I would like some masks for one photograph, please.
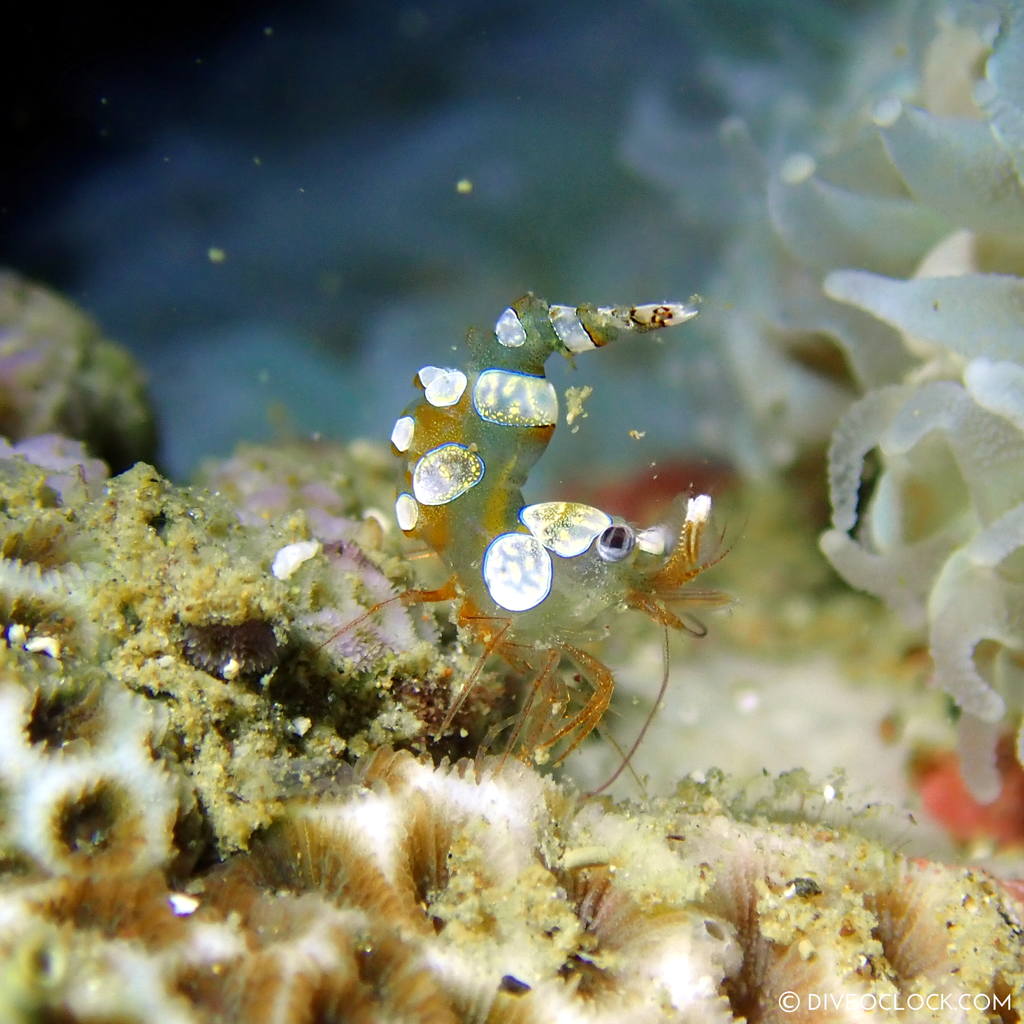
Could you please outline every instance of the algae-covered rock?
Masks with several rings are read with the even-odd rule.
[[[245,847],[251,834],[281,811],[283,797],[321,775],[334,775],[342,758],[373,743],[423,741],[424,722],[402,695],[432,688],[444,695],[429,622],[413,621],[367,547],[351,539],[317,540],[303,511],[294,511],[257,526],[243,524],[227,499],[198,488],[177,488],[144,463],[104,483],[92,464],[52,471],[11,450],[0,462],[0,600],[8,645],[0,650],[0,695],[6,740],[0,753],[0,789],[11,812],[1,835],[8,856],[51,870],[89,870],[100,858],[138,870],[164,865],[177,855],[197,856],[208,842],[222,852]],[[384,602],[379,613],[364,619],[367,609]]]
[[[92,452],[121,470],[139,459],[152,459],[156,442],[154,422],[145,392],[143,375],[131,356],[122,347],[103,337],[96,324],[64,298],[9,271],[0,271],[0,435],[15,441],[46,433],[59,433],[85,442]]]

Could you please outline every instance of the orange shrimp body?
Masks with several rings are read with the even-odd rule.
[[[525,503],[521,491],[529,471],[549,443],[558,419],[558,394],[543,372],[546,360],[555,351],[571,357],[628,335],[683,323],[697,314],[692,306],[676,303],[631,307],[551,306],[528,294],[500,314],[492,334],[468,333],[470,356],[466,369],[426,366],[414,378],[423,394],[402,413],[391,434],[394,451],[406,460],[405,488],[396,501],[396,519],[405,535],[425,542],[452,571],[447,587],[422,595],[422,599],[456,598],[459,620],[514,665],[539,671],[532,696],[548,685],[562,653],[576,661],[595,689],[582,711],[538,742],[545,748],[571,735],[568,753],[599,723],[611,697],[613,681],[608,668],[574,644],[588,639],[596,620],[609,608],[636,607],[667,626],[688,628],[665,604],[683,598],[682,588],[711,563],[701,560],[701,539],[711,508],[709,496],[690,497],[679,522],[640,529],[593,506],[572,502]],[[466,685],[449,712],[447,723],[469,690]]]

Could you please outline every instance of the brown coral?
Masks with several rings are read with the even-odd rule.
[[[259,619],[248,619],[238,624],[217,623],[188,626],[185,631],[183,653],[186,660],[196,668],[225,680],[239,677],[258,677],[270,671],[278,663],[279,651],[272,624]]]
[[[67,1019],[87,1019],[85,996],[69,983],[87,969],[115,994],[143,986],[130,1007],[149,1005],[161,995],[183,1022],[245,1020],[260,1024],[402,1021],[528,1024],[554,1021],[687,1022],[860,1020],[870,1010],[886,1021],[915,1020],[937,999],[947,999],[962,1020],[1015,1020],[1024,991],[1022,909],[1004,886],[980,872],[906,860],[848,829],[808,817],[783,823],[753,812],[719,782],[689,786],[676,797],[638,808],[586,800],[519,764],[492,760],[436,768],[407,754],[380,751],[332,793],[290,805],[285,817],[243,853],[191,882],[186,893],[168,891],[159,875],[131,881],[58,879],[0,893],[1,949],[18,961],[18,951],[41,941],[65,966],[62,982],[31,988],[39,1013],[60,1009]],[[791,780],[775,794],[775,807],[794,789]]]

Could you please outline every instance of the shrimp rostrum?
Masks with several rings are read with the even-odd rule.
[[[698,314],[691,304],[669,303],[628,307],[554,306],[528,294],[501,313],[492,333],[469,332],[470,357],[465,368],[423,366],[414,379],[422,393],[396,421],[391,437],[395,452],[406,460],[405,486],[395,502],[396,519],[406,536],[422,541],[438,555],[450,573],[447,584],[433,591],[411,591],[407,601],[454,599],[457,620],[484,643],[484,658],[494,652],[532,678],[510,742],[524,756],[538,756],[560,744],[559,760],[569,754],[600,722],[611,700],[614,682],[610,670],[585,649],[605,611],[618,608],[635,608],[666,627],[694,631],[689,621],[669,606],[690,598],[704,602],[721,600],[711,592],[693,593],[688,585],[720,556],[705,552],[712,499],[703,493],[678,502],[674,520],[643,529],[583,502],[557,501],[525,504],[521,490],[530,470],[551,440],[558,418],[558,393],[545,375],[545,362],[554,352],[572,357],[634,334],[683,324]],[[575,663],[590,689],[584,702],[569,713],[567,701],[554,696],[559,665],[564,657]],[[445,731],[474,683],[480,668],[457,689],[440,732]]]

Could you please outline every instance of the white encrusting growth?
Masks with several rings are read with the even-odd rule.
[[[516,372],[497,369],[490,369],[481,373],[476,382],[473,392],[473,405],[480,417],[488,421],[511,426],[554,426],[558,421],[558,397],[553,385],[545,378]]]
[[[321,549],[320,541],[309,540],[289,544],[279,549],[274,558],[271,567],[272,576],[280,580],[285,580],[291,577],[301,565],[318,554]]]
[[[426,452],[417,463],[413,472],[413,493],[417,501],[425,505],[435,506],[445,504],[460,496],[478,483],[484,475],[484,464],[481,458],[464,445],[453,443],[448,443]]]
[[[59,660],[61,651],[61,646],[58,638],[50,636],[33,636],[26,640],[23,646],[26,651],[30,653],[42,653],[55,660]]]
[[[466,375],[460,370],[453,368],[442,368],[434,366],[424,366],[418,372],[419,379],[424,388],[425,397],[430,404],[440,408],[452,406],[458,403],[466,389],[468,381]]]
[[[195,897],[186,893],[176,893],[171,893],[167,900],[175,916],[184,917],[190,916],[200,907],[200,901]]]
[[[520,520],[540,543],[560,556],[568,558],[579,555],[588,549],[595,538],[612,523],[611,517],[600,509],[581,503],[552,501],[525,506],[519,513]]]
[[[512,308],[506,308],[496,322],[494,330],[496,338],[501,345],[508,348],[514,348],[521,347],[526,341],[526,334],[517,314]]]
[[[541,543],[530,534],[516,533],[504,533],[495,538],[485,552],[482,568],[484,582],[493,601],[500,607],[513,612],[527,611],[539,605],[551,591],[553,568],[551,558]]]

